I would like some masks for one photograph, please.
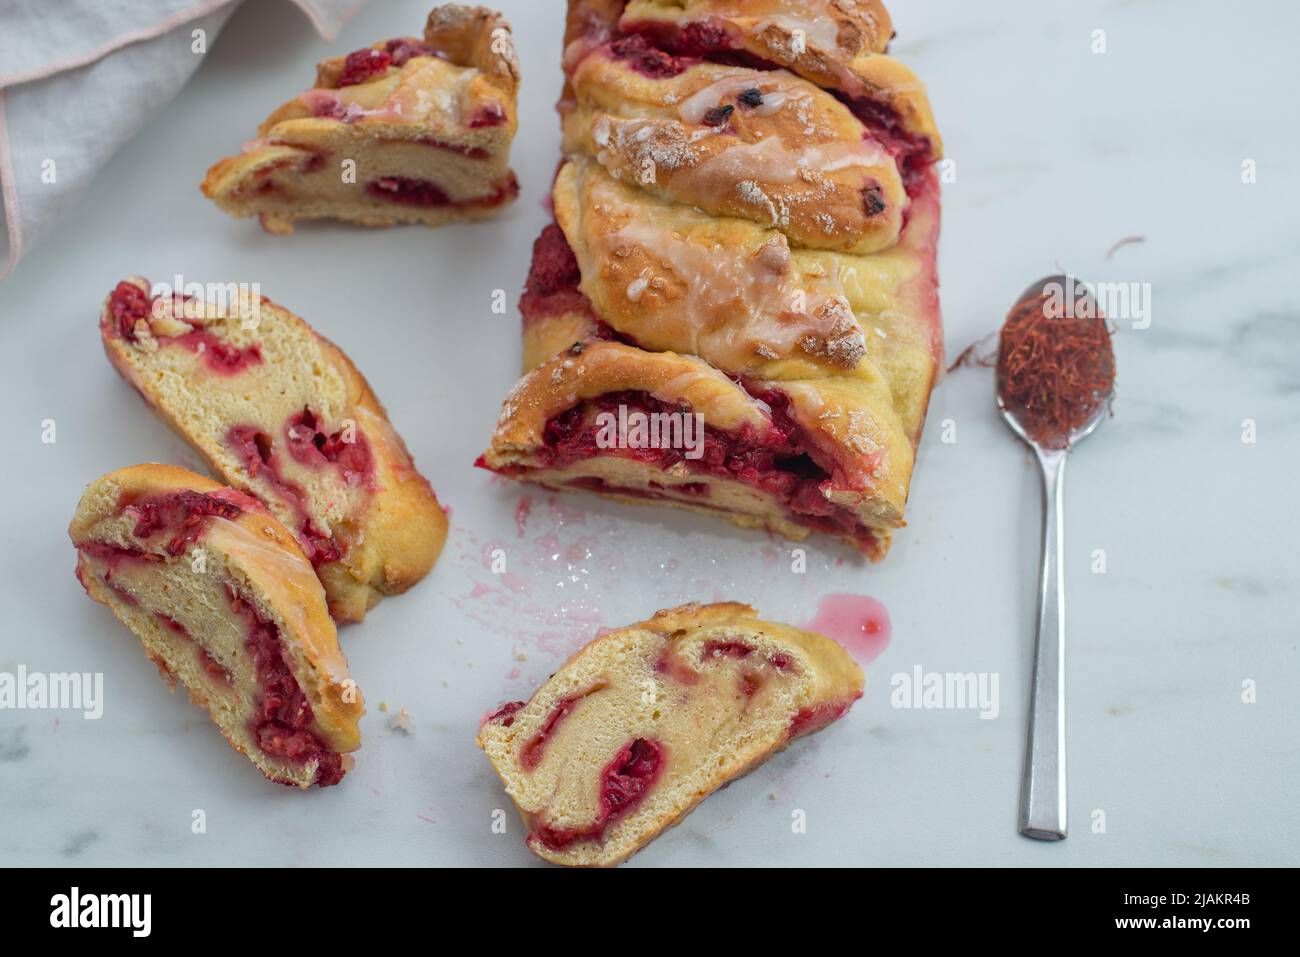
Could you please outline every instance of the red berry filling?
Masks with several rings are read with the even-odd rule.
[[[384,177],[365,184],[365,191],[371,196],[403,205],[429,208],[450,207],[494,207],[517,195],[518,185],[513,177],[485,196],[462,200],[452,200],[440,186],[429,180],[404,177]]]
[[[262,751],[271,757],[297,764],[317,761],[315,784],[323,787],[339,783],[344,774],[341,755],[328,747],[311,729],[314,713],[292,670],[278,627],[264,616],[251,602],[246,602],[231,586],[226,587],[232,610],[244,617],[248,628],[245,646],[253,658],[259,687],[256,709],[251,725],[254,737]]]
[[[510,727],[513,723],[515,714],[527,705],[526,701],[511,701],[503,704],[495,711],[486,716],[481,723],[486,723],[500,720],[503,727]]]
[[[503,124],[506,120],[506,115],[500,104],[494,103],[489,103],[477,109],[470,117],[467,126],[472,129],[492,127]]]
[[[198,642],[181,623],[167,615],[155,612],[156,617],[160,620],[163,625],[173,632],[183,637],[193,645],[195,653],[201,668],[213,681],[219,684],[229,685],[233,684],[233,677],[230,672],[214,659],[207,649]],[[128,597],[125,593],[121,592],[124,597]]]
[[[592,692],[588,691],[567,696],[554,706],[541,727],[522,747],[519,760],[522,767],[526,770],[532,771],[540,764],[545,749],[550,737],[565,718],[571,713],[574,706]]]
[[[386,72],[393,60],[392,55],[386,50],[379,50],[371,48],[365,48],[348,53],[337,84],[339,88],[366,82]]]
[[[138,320],[147,320],[151,307],[151,298],[136,285],[128,282],[118,282],[110,296],[108,306],[118,334],[128,341],[135,341],[134,327]]]
[[[693,58],[673,55],[655,47],[642,35],[637,34],[616,40],[609,44],[609,50],[612,56],[627,63],[630,68],[652,79],[661,79],[677,76],[696,62]]]
[[[262,478],[271,488],[278,498],[294,511],[298,518],[297,540],[305,555],[316,567],[340,559],[343,553],[339,543],[316,528],[306,508],[306,493],[299,485],[286,479],[281,473],[274,451],[274,441],[270,435],[251,425],[237,425],[228,430],[226,438],[227,444],[241,461],[250,479]]]
[[[872,536],[851,511],[833,503],[824,494],[831,484],[831,475],[811,456],[801,430],[788,414],[788,398],[774,390],[760,396],[771,409],[774,427],[760,436],[747,428],[733,435],[705,425],[701,457],[689,459],[685,448],[602,448],[597,441],[603,430],[596,417],[603,413],[617,414],[619,406],[650,415],[691,410],[674,408],[644,392],[614,392],[579,404],[549,419],[543,431],[544,448],[538,454],[540,468],[561,468],[600,455],[617,455],[667,469],[681,464],[688,472],[742,482],[777,499],[791,516],[804,525],[829,533],[853,536],[865,544]],[[641,494],[655,498],[654,486]],[[706,493],[708,487],[700,486],[695,492]],[[675,492],[677,486],[665,485]]]
[[[625,746],[603,770],[601,774],[597,816],[593,824],[579,828],[559,828],[543,824],[529,838],[537,840],[551,850],[560,851],[580,841],[602,839],[608,827],[632,812],[644,799],[662,771],[666,758],[666,749],[662,744],[651,739],[637,738]]]
[[[576,257],[561,228],[554,222],[545,227],[534,243],[532,259],[524,292],[518,304],[525,323],[541,317],[568,312],[592,313],[590,301],[579,289],[581,275]]]
[[[246,509],[232,495],[219,492],[207,494],[186,490],[138,499],[126,505],[125,511],[137,520],[133,532],[136,538],[147,539],[161,530],[171,536],[165,551],[174,556],[183,554],[191,544],[201,537],[207,526],[207,519],[214,516],[229,520],[236,520]]]
[[[260,347],[257,343],[244,347],[235,347],[204,329],[200,328],[178,337],[159,339],[160,343],[174,342],[201,356],[208,368],[223,375],[234,375],[253,365],[259,364],[262,360]]]
[[[316,415],[308,408],[304,407],[303,411],[290,418],[286,423],[284,430],[286,445],[291,456],[300,463],[315,468],[330,466],[338,468],[345,483],[351,487],[369,486],[373,484],[374,463],[369,445],[364,435],[357,430],[355,425],[327,434],[319,429]]]
[[[410,58],[426,56],[437,56],[437,51],[414,38],[400,38],[387,41],[385,49],[389,56],[392,65],[401,68]]]
[[[819,730],[846,714],[854,702],[861,696],[860,692],[852,698],[844,702],[820,704],[814,707],[801,709],[791,721],[787,734],[790,739]]]

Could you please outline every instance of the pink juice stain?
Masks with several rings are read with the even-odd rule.
[[[869,663],[879,656],[889,644],[891,633],[890,619],[886,608],[879,600],[866,596],[840,593],[823,596],[813,620],[802,627],[806,630],[821,633],[839,642],[851,655],[862,663]]]

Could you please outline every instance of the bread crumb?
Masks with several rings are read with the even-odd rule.
[[[390,729],[403,732],[408,735],[413,735],[415,732],[414,724],[407,708],[401,708],[397,714],[389,720],[389,725]]]

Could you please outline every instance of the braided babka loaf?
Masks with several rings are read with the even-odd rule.
[[[939,184],[933,165],[942,150],[923,88],[910,71],[884,53],[893,30],[880,0],[570,0],[564,59],[566,82],[561,105],[565,155],[552,189],[555,220],[538,238],[523,298],[524,377],[508,396],[482,467],[559,490],[586,489],[623,501],[653,501],[706,512],[798,539],[815,530],[835,535],[876,559],[884,555],[902,516],[917,444],[943,351],[934,257],[939,223]]]
[[[408,37],[389,40],[319,63],[316,85],[275,110],[241,154],[223,159],[210,169],[200,189],[224,210],[239,218],[256,214],[269,232],[291,233],[295,220],[329,217],[376,227],[411,222],[429,225],[491,216],[518,194],[518,184],[507,163],[517,123],[516,99],[519,75],[509,26],[500,15],[481,7],[445,5],[430,12],[423,39]]]

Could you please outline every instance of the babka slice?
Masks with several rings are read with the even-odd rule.
[[[118,284],[104,303],[100,327],[106,353],[117,370],[181,436],[197,449],[226,482],[259,498],[294,535],[323,582],[332,614],[340,621],[359,621],[381,597],[405,591],[429,572],[446,538],[447,520],[427,480],[417,471],[406,448],[365,379],[340,349],[313,331],[302,319],[269,301],[230,288],[216,304],[169,289],[154,297],[149,281],[136,276]]]
[[[210,169],[200,188],[225,211],[239,218],[257,214],[268,232],[290,233],[297,219],[335,218],[375,227],[411,222],[429,225],[488,217],[517,196],[518,184],[507,163],[517,124],[516,100],[519,75],[509,24],[499,15],[482,7],[445,5],[430,12],[423,39],[408,37],[389,40],[320,63],[315,86],[276,109],[240,155],[222,159]]]
[[[940,186],[933,164],[942,150],[921,83],[884,51],[893,29],[881,3],[810,0],[570,0],[564,61],[564,157],[551,190],[555,220],[538,239],[523,299],[524,377],[504,403],[495,433],[479,464],[495,472],[557,489],[584,489],[622,500],[675,505],[800,539],[814,530],[839,537],[876,560],[885,554],[902,517],[931,390],[941,367],[942,337],[936,268]]]
[[[838,644],[826,637],[758,619],[755,610],[741,603],[695,604],[658,612],[652,619],[603,635],[580,650],[525,702],[510,702],[483,719],[477,738],[523,817],[529,848],[544,859],[566,865],[610,866],[620,863],[682,817],[711,792],[757,766],[799,736],[816,731],[844,715],[863,690],[863,672]]]
[[[93,482],[83,495],[69,530],[77,551],[77,575],[90,597],[107,606],[142,641],[146,653],[173,687],[179,680],[195,704],[205,709],[234,749],[246,755],[270,781],[301,787],[336,785],[353,764],[349,753],[359,748],[362,699],[349,674],[319,581],[291,535],[257,500],[177,466],[146,464],[115,471]]]

